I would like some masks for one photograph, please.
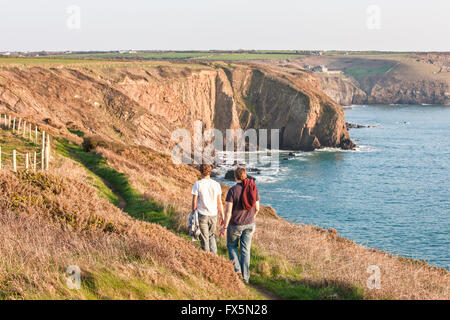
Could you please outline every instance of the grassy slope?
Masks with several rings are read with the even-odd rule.
[[[321,287],[304,285],[300,283],[302,276],[298,266],[293,266],[285,260],[277,260],[260,250],[254,245],[252,257],[252,274],[251,283],[262,287],[272,292],[279,297],[285,299],[329,299],[337,297],[344,299],[361,299],[361,294],[356,290],[344,290],[335,286],[329,286]],[[84,152],[81,147],[63,140],[57,142],[57,149],[62,155],[70,157],[84,165],[89,170],[93,173],[113,184],[118,192],[127,200],[127,205],[125,209],[131,216],[148,221],[158,223],[168,227],[175,228],[176,222],[172,219],[176,216],[174,210],[171,208],[167,210],[164,205],[151,200],[145,200],[142,194],[131,187],[128,178],[123,174],[113,169],[107,165],[107,161],[100,155],[96,153]],[[224,239],[219,239],[219,254],[227,258],[226,245]],[[188,239],[186,232],[178,229],[177,234],[181,237]]]
[[[104,166],[97,155],[83,152],[76,146],[65,141],[57,144],[58,148],[53,160],[53,175],[21,171],[16,174],[0,170],[0,181],[2,196],[0,203],[0,298],[38,299],[167,299],[214,298],[218,299],[241,298],[258,298],[240,285],[229,263],[189,248],[191,244],[160,227],[132,219],[110,204],[115,202],[99,175],[70,161],[66,157],[73,158],[90,166],[97,166],[98,172],[123,183],[123,177]],[[69,290],[65,284],[65,268],[72,264],[80,265],[82,272],[82,286],[80,290]],[[22,150],[30,145],[26,140],[0,128],[1,145]],[[122,190],[131,202],[130,213],[139,214],[146,205],[126,183]],[[92,188],[79,180],[86,178],[87,184],[92,184],[107,201],[99,199]],[[164,225],[157,212],[151,211],[144,220],[156,219]],[[209,272],[211,265],[222,271],[220,277]],[[224,286],[222,277],[227,274],[231,277],[226,280]],[[148,207],[154,208],[154,202],[148,201]]]
[[[107,165],[106,161],[101,155],[90,152],[86,152],[79,146],[64,139],[59,139],[56,144],[56,149],[60,154],[73,159],[79,162],[88,170],[99,179],[104,179],[114,186],[126,202],[125,212],[129,213],[132,217],[159,224],[168,228],[173,225],[173,219],[170,217],[174,214],[173,211],[154,201],[146,199],[130,185],[128,178],[123,174],[113,169]],[[118,203],[112,202],[116,205]]]

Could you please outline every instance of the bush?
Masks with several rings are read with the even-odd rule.
[[[82,148],[83,147],[84,152],[90,152],[94,150],[98,147],[103,147],[107,148],[108,147],[108,143],[105,140],[98,136],[90,136],[83,138]]]

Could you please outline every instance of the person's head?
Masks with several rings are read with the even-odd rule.
[[[202,176],[202,177],[206,177],[210,176],[212,169],[211,165],[205,164],[201,164],[200,167],[200,172]]]
[[[242,181],[246,179],[247,177],[247,173],[245,169],[241,167],[239,167],[235,170],[234,174],[236,182],[237,181]]]

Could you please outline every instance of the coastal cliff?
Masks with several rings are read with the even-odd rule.
[[[263,63],[274,65],[285,71],[302,70],[314,70],[313,74],[316,75],[323,91],[330,97],[339,104],[346,106],[354,104],[381,104],[385,105],[394,104],[427,104],[450,105],[450,61],[448,53],[379,53],[375,54],[361,53],[350,53],[333,53],[321,55],[310,55],[288,61],[270,62]]]
[[[450,104],[450,90],[448,85],[445,81],[420,79],[415,81],[413,80],[409,81],[400,79],[384,79],[373,82],[366,80],[363,87],[366,91],[363,90],[349,79],[342,76],[336,76],[320,75],[320,80],[323,90],[328,96],[341,105],[346,106],[364,104],[432,104],[443,105]]]
[[[367,102],[367,94],[362,90],[358,86],[348,79],[344,77],[340,76],[321,76],[320,79],[323,90],[328,96],[341,105],[346,106],[354,105],[363,104]]]
[[[59,130],[82,131],[89,135],[98,135],[109,141],[131,143],[167,153],[172,147],[171,132],[177,128],[193,129],[194,120],[202,120],[204,129],[215,128],[224,130],[231,128],[280,129],[280,148],[288,149],[312,150],[322,147],[333,147],[350,148],[354,146],[345,127],[344,113],[341,107],[326,96],[307,74],[302,77],[295,77],[277,70],[247,65],[226,65],[167,64],[155,65],[109,63],[105,65],[94,63],[92,65],[47,67],[39,66],[22,67],[18,66],[0,68],[0,111],[19,115],[37,122],[44,121]]]

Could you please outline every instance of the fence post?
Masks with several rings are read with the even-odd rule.
[[[44,156],[45,151],[43,148],[41,151],[41,169],[43,172],[44,168],[44,164],[45,166],[44,159],[45,161]]]
[[[32,125],[30,122],[29,127],[29,140],[32,141]]]
[[[45,170],[48,171],[49,169],[50,152],[50,137],[47,133],[46,153],[45,158]]]
[[[23,138],[25,138],[26,134],[26,130],[27,126],[26,123],[27,125],[26,121],[24,121],[23,126]]]
[[[16,120],[16,119],[14,116],[13,123],[13,130],[11,131],[15,132]]]
[[[33,165],[33,170],[35,173],[36,169],[36,159],[37,155],[35,150],[34,154]]]
[[[25,158],[25,169],[28,170],[29,168],[29,155],[30,154],[26,153]]]
[[[16,150],[13,150],[13,171],[16,172],[17,172],[16,156]]]
[[[35,126],[35,144],[39,143],[38,142],[38,128],[36,124]]]

